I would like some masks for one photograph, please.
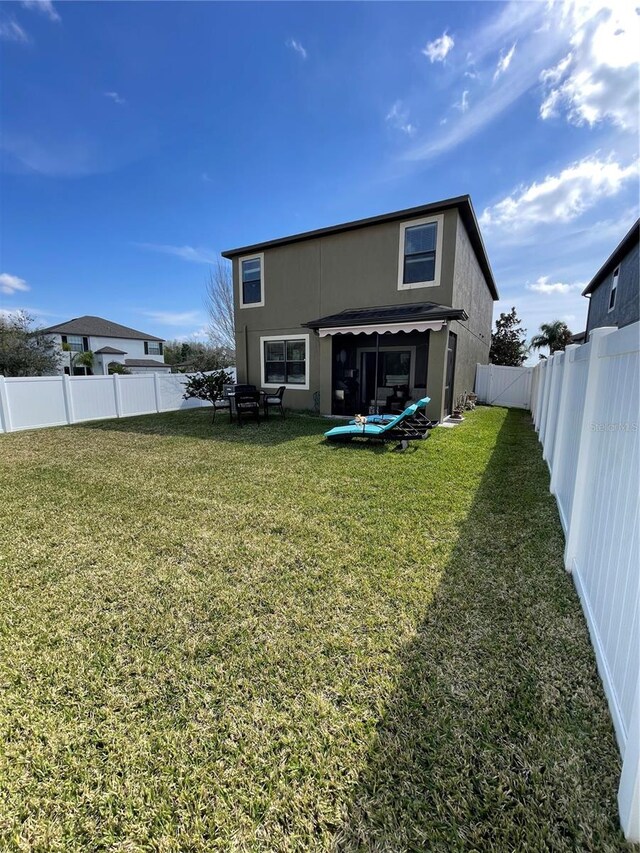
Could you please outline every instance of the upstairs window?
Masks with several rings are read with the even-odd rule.
[[[87,337],[76,335],[62,335],[62,343],[67,345],[69,350],[73,352],[83,352],[88,351],[89,347]]]
[[[259,255],[240,259],[240,307],[248,307],[252,306],[256,307],[264,305],[263,282],[263,254]]]
[[[617,286],[619,274],[619,268],[616,268],[613,274],[613,276],[609,299],[608,312],[610,312],[614,309],[616,300]]]
[[[163,355],[163,346],[161,342],[151,341],[145,341],[144,346],[145,354],[152,355]]]
[[[438,216],[427,219],[400,224],[400,250],[398,284],[398,289],[407,289],[439,285],[441,258],[443,216]]]

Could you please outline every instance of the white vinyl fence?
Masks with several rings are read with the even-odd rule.
[[[75,377],[63,376],[18,378],[0,378],[0,432],[6,432],[69,424],[85,421],[156,413],[211,405],[198,399],[183,400],[186,374],[140,374],[122,375],[114,374],[110,376]]]
[[[640,574],[639,510],[640,478],[639,429],[640,323],[620,329],[606,328],[593,330],[589,344],[571,346],[533,368],[531,406],[533,418],[551,475],[551,490],[556,498],[565,534],[565,567],[572,573],[586,617],[610,709],[623,762],[618,798],[622,827],[629,840],[640,841]]]
[[[479,402],[491,405],[528,409],[530,405],[532,368],[528,367],[513,367],[478,364],[476,370],[475,392],[478,396]]]

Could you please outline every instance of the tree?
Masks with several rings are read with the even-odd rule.
[[[83,375],[87,375],[89,370],[92,374],[94,356],[93,352],[89,350],[80,352],[72,351],[70,347],[67,343],[62,343],[62,350],[72,352],[70,359],[70,372],[73,376],[78,368],[83,368]]]
[[[496,322],[496,330],[491,334],[490,362],[495,365],[514,366],[521,366],[526,359],[528,352],[526,344],[526,329],[522,328],[520,320],[517,316],[516,310],[514,306],[509,313],[501,313]]]
[[[122,375],[129,375],[132,373],[126,366],[119,362],[112,361],[108,365],[108,374],[111,375],[115,374]]]
[[[231,374],[223,369],[219,369],[209,373],[198,373],[188,377],[183,396],[184,399],[196,398],[213,404],[223,396],[223,385],[233,383],[233,378]]]
[[[573,336],[566,323],[559,320],[548,323],[543,323],[540,327],[540,333],[532,338],[531,343],[531,347],[538,350],[547,347],[551,354],[558,351],[563,351],[568,344],[570,344]]]
[[[233,354],[223,347],[219,346],[213,346],[197,341],[184,342],[178,341],[167,341],[164,346],[164,361],[181,372],[200,371],[208,371],[233,366],[234,362]]]
[[[217,262],[209,271],[209,275],[206,286],[206,301],[209,318],[209,337],[214,347],[222,347],[235,359],[235,325],[232,275],[230,265],[219,258]]]
[[[22,310],[9,314],[0,316],[0,374],[10,377],[46,375],[58,372],[60,358],[58,347],[51,336],[32,326],[34,322],[34,317]]]

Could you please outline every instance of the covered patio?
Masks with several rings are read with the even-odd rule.
[[[443,383],[451,389],[456,358],[448,364],[443,352],[446,346],[449,320],[466,320],[468,315],[462,310],[425,302],[412,304],[348,310],[304,324],[330,343],[331,376],[330,385],[330,413],[334,415],[353,415],[359,413],[392,413],[402,411],[408,402],[427,395],[437,398],[440,409]],[[450,374],[448,378],[443,375],[446,368]]]

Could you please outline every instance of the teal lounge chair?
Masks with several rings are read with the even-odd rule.
[[[431,398],[424,397],[404,410],[401,414],[386,422],[366,422],[363,426],[353,423],[343,426],[335,427],[324,434],[329,442],[347,442],[355,438],[364,438],[378,440],[383,442],[392,441],[400,442],[397,449],[405,449],[408,441],[423,439],[428,436],[428,430],[436,424],[430,421],[423,412]]]

